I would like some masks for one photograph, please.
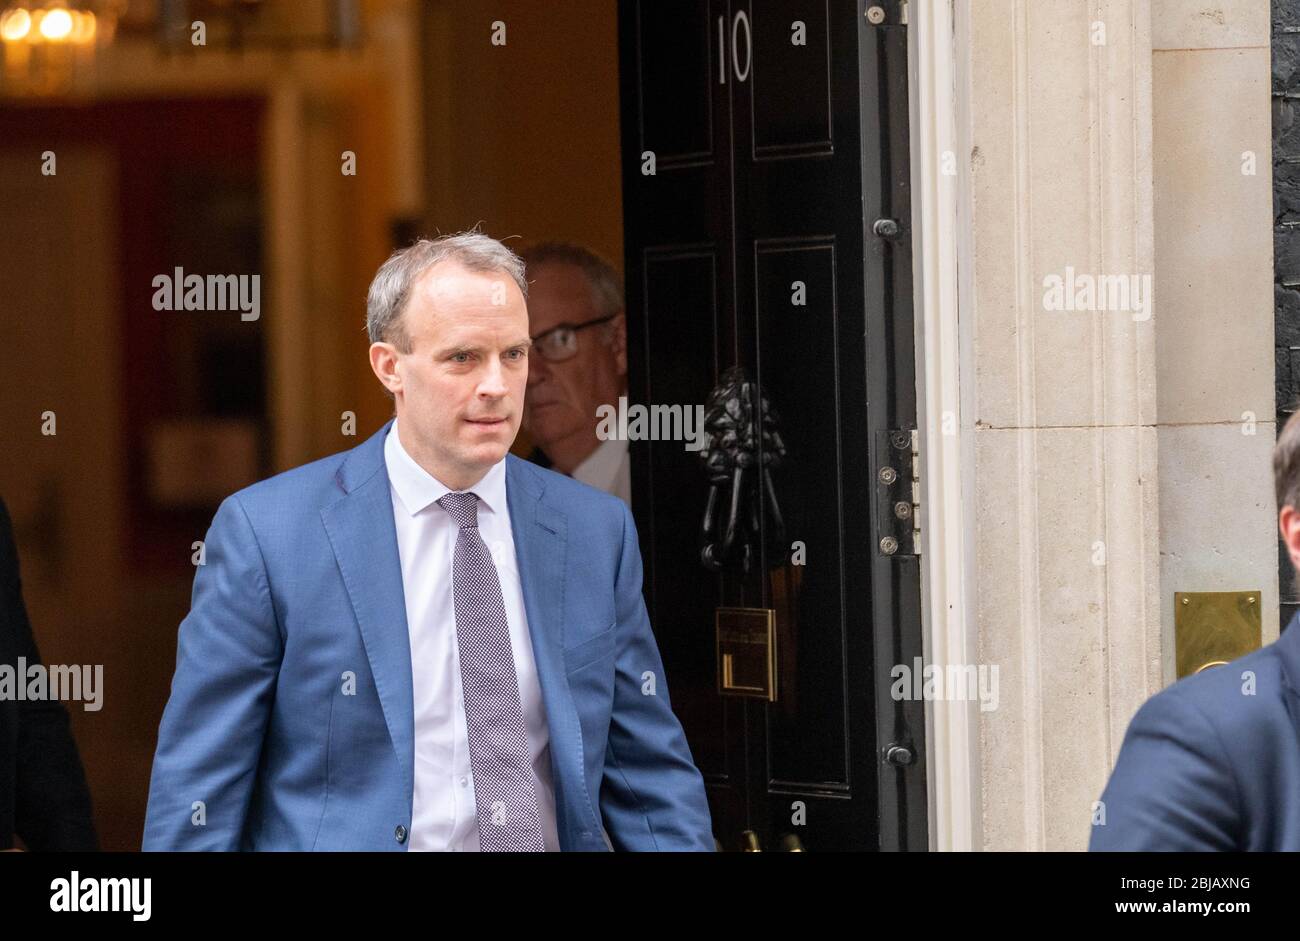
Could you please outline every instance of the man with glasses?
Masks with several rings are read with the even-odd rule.
[[[622,286],[617,272],[604,260],[586,248],[565,242],[544,242],[522,252],[528,276],[530,330],[536,355],[531,359],[523,421],[540,453],[531,455],[535,461],[630,503],[630,469],[627,441],[598,439],[598,408],[605,404],[617,409],[619,396],[626,395],[626,333]]]

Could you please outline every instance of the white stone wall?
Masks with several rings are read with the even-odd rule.
[[[1279,631],[1275,509],[1270,456],[1275,437],[1273,264],[1269,4],[1252,0],[1207,5],[1186,0],[1154,0],[1152,21],[1153,153],[1156,289],[1163,315],[1156,318],[1161,570],[1162,680],[1174,680],[1173,592],[1262,589],[1264,643],[1275,640]]]
[[[961,313],[974,353],[966,398],[973,412],[975,608],[980,663],[999,665],[1000,708],[979,714],[980,844],[987,849],[1082,849],[1087,844],[1091,803],[1099,796],[1133,712],[1173,676],[1173,592],[1262,588],[1266,642],[1276,637],[1277,582],[1269,456],[1273,436],[1272,286],[1268,4],[1253,0],[1198,5],[1184,0],[955,0],[969,5],[955,15],[964,100],[971,271]],[[1154,297],[1117,309],[1049,310],[1045,278],[1121,277]],[[1241,152],[1257,153],[1255,176],[1241,174]],[[1255,435],[1242,434],[1247,411],[1256,416]]]

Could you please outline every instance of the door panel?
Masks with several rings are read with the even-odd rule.
[[[793,156],[830,153],[833,147],[829,8],[826,0],[785,0],[779,3],[754,3],[751,15],[755,65],[750,81],[752,89],[752,159],[779,159]],[[791,43],[799,22],[803,24],[803,46]],[[743,44],[743,27],[736,38]]]
[[[675,495],[671,501],[637,501],[648,508],[637,520],[643,546],[648,546],[646,588],[657,636],[668,639],[662,650],[667,674],[673,677],[673,706],[682,721],[702,731],[695,756],[698,766],[720,784],[731,774],[723,744],[727,740],[726,717],[713,696],[705,694],[714,685],[712,635],[698,627],[701,612],[711,612],[720,602],[720,580],[702,571],[694,550],[699,522],[693,508],[704,506],[708,483],[699,470],[697,456],[668,441],[665,446],[645,449],[643,465],[650,493]],[[649,361],[657,364],[652,376],[647,372],[642,401],[667,403],[702,402],[718,361],[716,325],[720,315],[716,307],[718,258],[707,248],[647,251],[644,269],[644,347]]]
[[[714,108],[716,103],[711,93],[713,59],[709,43],[708,5],[700,3],[638,5],[635,13],[638,36],[638,87],[654,91],[642,98],[637,153],[653,150],[664,169],[691,164],[709,164],[715,159]]]
[[[771,784],[784,794],[831,789],[844,794],[851,785],[845,752],[846,684],[845,632],[840,603],[844,587],[841,534],[845,526],[838,469],[840,408],[833,391],[838,384],[834,242],[803,244],[770,240],[756,244],[756,310],[758,329],[758,364],[766,393],[780,410],[787,459],[776,473],[775,484],[789,539],[806,545],[808,564],[783,567],[795,597],[787,618],[779,641],[788,658],[782,663],[780,700],[767,709],[767,746]],[[805,306],[791,305],[791,284],[803,284]]]

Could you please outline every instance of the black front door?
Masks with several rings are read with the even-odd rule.
[[[724,849],[926,849],[925,725],[921,703],[891,699],[890,669],[920,656],[919,575],[912,537],[912,436],[915,414],[908,173],[907,40],[899,2],[868,4],[845,0],[622,0],[619,22],[630,402],[642,406],[703,406],[719,382],[749,383],[749,405],[710,427],[714,472],[682,441],[632,440],[633,504],[645,562],[645,593],[679,717],[709,788],[716,836]],[[773,623],[775,680],[769,693],[723,694],[720,660],[728,655],[717,628],[739,615]],[[736,494],[736,538],[720,550]],[[729,423],[737,438],[724,442],[716,431]],[[713,565],[701,558],[704,545],[713,545]],[[710,504],[711,534],[700,533]]]

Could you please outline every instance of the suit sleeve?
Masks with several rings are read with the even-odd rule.
[[[91,801],[83,768],[71,731],[66,707],[56,699],[24,700],[17,704],[17,751],[15,765],[14,830],[31,851],[97,851],[98,843],[92,817]],[[6,508],[0,502],[0,568],[0,601],[9,613],[7,621],[16,630],[13,647],[28,666],[41,662],[22,595],[17,553]]]
[[[615,850],[714,851],[710,814],[702,776],[695,765],[682,728],[671,708],[663,667],[642,594],[642,565],[635,525],[625,504],[620,503],[623,517],[623,541],[616,583],[617,624],[614,697],[600,798],[601,811],[609,838]]]
[[[205,539],[206,563],[197,567],[190,611],[179,627],[176,668],[160,727],[151,780],[143,842],[143,850],[239,850],[284,649],[273,607],[263,559],[254,531],[237,496],[222,502]]]
[[[1105,823],[1093,821],[1089,850],[1095,851],[1231,851],[1239,848],[1240,800],[1232,766],[1214,725],[1195,703],[1170,689],[1156,695],[1146,702],[1131,722],[1113,772],[1101,799]]]

